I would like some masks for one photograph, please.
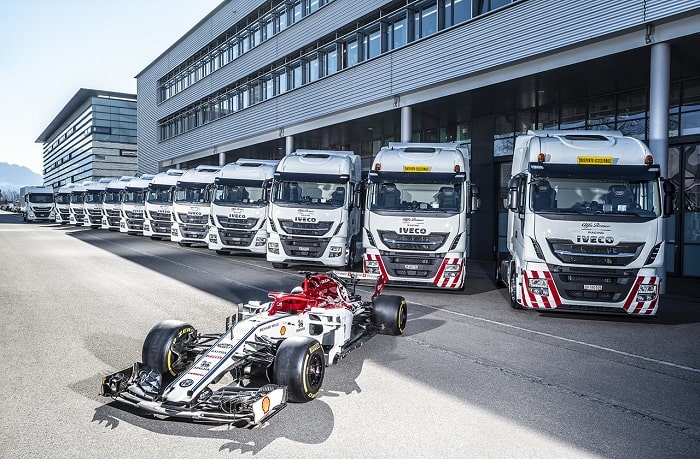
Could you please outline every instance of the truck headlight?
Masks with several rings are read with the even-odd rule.
[[[449,264],[445,266],[445,272],[456,272],[460,271],[460,265],[458,264]]]
[[[645,302],[654,300],[657,296],[657,285],[653,284],[641,284],[637,292],[636,301],[641,302]]]
[[[333,258],[341,256],[342,252],[342,247],[340,246],[330,246],[329,249],[329,257]]]
[[[268,251],[271,253],[275,254],[279,254],[279,245],[280,244],[271,242],[269,243],[268,244]]]
[[[256,237],[255,240],[255,245],[256,247],[260,247],[265,245],[267,241],[267,238],[263,237]]]
[[[379,262],[376,260],[368,260],[365,262],[365,266],[368,268],[378,268],[379,266]]]
[[[218,239],[216,234],[210,234],[209,237],[209,241],[216,244]]]
[[[528,289],[534,294],[540,296],[549,296],[549,292],[548,283],[547,279],[541,278],[534,279],[528,279]]]

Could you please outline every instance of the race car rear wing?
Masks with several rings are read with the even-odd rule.
[[[372,301],[380,294],[384,287],[386,281],[384,277],[380,274],[343,271],[334,271],[336,270],[330,272],[330,274],[336,277],[352,287],[354,292],[355,286],[358,285],[374,286],[375,290],[372,296]]]

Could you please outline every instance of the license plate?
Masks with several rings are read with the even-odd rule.
[[[419,269],[419,265],[406,265],[403,267],[407,270],[417,270]]]
[[[584,285],[583,288],[584,290],[589,291],[602,291],[602,285]]]

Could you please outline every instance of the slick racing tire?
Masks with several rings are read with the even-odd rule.
[[[407,306],[406,301],[403,297],[396,295],[379,295],[374,302],[374,312],[372,318],[373,324],[381,329],[380,333],[391,335],[399,335],[403,334],[407,320]]]
[[[316,398],[321,388],[325,372],[325,358],[321,344],[313,338],[298,336],[288,338],[281,342],[277,351],[273,365],[273,381],[277,384],[287,386],[288,401],[296,403],[303,403],[308,402]]]
[[[184,371],[194,360],[196,356],[190,349],[196,340],[197,332],[193,326],[177,320],[164,320],[155,325],[150,331],[144,341],[142,352],[143,363],[162,375],[175,377]]]

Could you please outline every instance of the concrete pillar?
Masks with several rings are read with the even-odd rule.
[[[223,153],[219,153],[219,166],[224,166],[226,163],[226,154],[222,152]]]
[[[668,123],[670,88],[670,46],[667,42],[651,45],[650,80],[649,146],[655,161],[660,166],[661,176],[667,178],[668,174]],[[665,265],[661,273],[660,294],[666,293],[666,268]],[[663,218],[661,226],[662,234],[665,234],[667,221]]]
[[[650,79],[650,96],[649,105],[650,109],[649,124],[649,146],[656,163],[660,164],[662,177],[668,177],[668,128],[670,85],[670,57],[671,52],[669,43],[659,43],[651,46]]]
[[[411,142],[412,138],[412,106],[405,106],[401,108],[401,143],[407,143]]]
[[[285,154],[287,155],[291,154],[294,150],[294,137],[292,136],[287,136],[285,139]]]

